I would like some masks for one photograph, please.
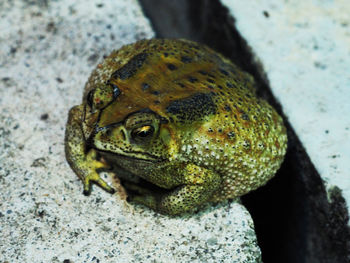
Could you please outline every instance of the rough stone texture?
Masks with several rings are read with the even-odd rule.
[[[247,211],[238,203],[223,204],[216,207],[210,207],[198,214],[177,218],[163,216],[141,206],[129,205],[123,200],[122,189],[114,197],[96,187],[90,197],[83,196],[81,183],[71,170],[65,160],[63,139],[67,113],[70,107],[80,102],[84,84],[91,71],[102,57],[122,45],[139,39],[153,37],[153,32],[142,14],[136,1],[23,1],[0,1],[0,154],[0,262],[195,262],[260,262],[260,251],[257,245],[252,221]]]
[[[350,152],[350,94],[349,90],[350,82],[349,74],[350,62],[350,6],[347,0],[335,1],[313,1],[315,0],[285,2],[276,0],[256,1],[236,1],[222,0],[227,5],[236,21],[237,28],[250,46],[263,65],[273,93],[283,106],[283,110],[301,141],[320,175],[329,189],[335,186],[339,187],[348,204],[350,203],[350,183],[349,176],[350,164],[349,160]]]

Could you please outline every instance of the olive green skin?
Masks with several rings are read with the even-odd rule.
[[[282,119],[266,101],[256,97],[253,78],[224,57],[205,46],[185,40],[150,39],[124,46],[107,57],[92,73],[86,85],[82,104],[70,109],[66,132],[65,146],[67,160],[74,171],[84,183],[84,194],[91,193],[91,184],[95,183],[111,193],[115,192],[99,175],[100,170],[112,168],[116,175],[123,177],[125,188],[133,201],[143,204],[162,213],[176,215],[194,211],[204,203],[238,197],[263,185],[272,178],[282,163],[286,151],[287,141],[286,131]],[[144,179],[139,181],[128,180],[129,176]],[[145,181],[159,188],[147,187]]]

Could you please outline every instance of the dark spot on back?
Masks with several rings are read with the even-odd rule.
[[[187,87],[182,83],[175,83],[178,85],[182,88],[183,88]]]
[[[141,84],[142,86],[142,90],[144,91],[150,88],[150,85],[147,83],[143,83]]]
[[[178,120],[183,121],[188,121],[201,120],[208,115],[215,114],[217,110],[215,103],[213,101],[213,97],[216,94],[208,93],[198,93],[184,99],[180,99],[178,100],[172,101],[166,109],[168,113],[175,115]]]
[[[209,79],[208,77],[207,81],[211,83],[212,83],[216,82],[212,79]]]
[[[160,92],[156,90],[151,92],[153,95],[159,95],[160,93]]]
[[[222,69],[219,69],[220,72],[225,75],[228,76],[229,74],[226,70]]]
[[[231,111],[231,108],[227,103],[224,107],[225,110],[229,112]]]
[[[250,141],[249,140],[245,140],[243,143],[243,147],[247,149],[249,149],[251,144],[250,145]]]
[[[248,121],[250,120],[248,115],[245,113],[244,112],[241,116],[242,119]]]
[[[228,138],[233,139],[235,137],[235,133],[231,131],[232,132],[230,132],[227,134]]]
[[[145,53],[141,53],[137,55],[136,55],[129,60],[123,67],[115,71],[112,75],[113,78],[118,78],[124,80],[129,78],[133,76],[137,71],[144,63],[147,57],[147,54]]]
[[[176,66],[170,63],[168,64],[167,65],[168,69],[171,70],[175,70],[178,68]]]
[[[194,77],[190,76],[189,76],[188,80],[192,83],[196,82],[197,80],[198,82],[198,79]]]
[[[192,62],[192,59],[190,57],[186,56],[182,56],[181,59],[182,62],[184,63],[188,63]]]
[[[226,85],[228,88],[232,88],[235,87],[231,84],[233,83],[227,82]]]
[[[198,71],[201,75],[207,75],[208,73],[202,70]]]

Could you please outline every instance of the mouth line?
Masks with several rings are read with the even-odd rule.
[[[138,152],[134,151],[128,152],[119,153],[113,152],[106,150],[102,150],[97,148],[98,150],[98,151],[113,155],[123,157],[123,158],[134,159],[146,162],[155,163],[160,163],[166,161],[166,159],[156,157],[156,156],[146,153]],[[146,159],[134,156],[131,154],[135,154],[149,157],[151,159]]]

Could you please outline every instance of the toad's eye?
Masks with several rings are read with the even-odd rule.
[[[149,125],[147,125],[137,128],[135,128],[131,133],[133,139],[138,140],[142,140],[151,137],[154,131],[154,129],[153,127]]]

